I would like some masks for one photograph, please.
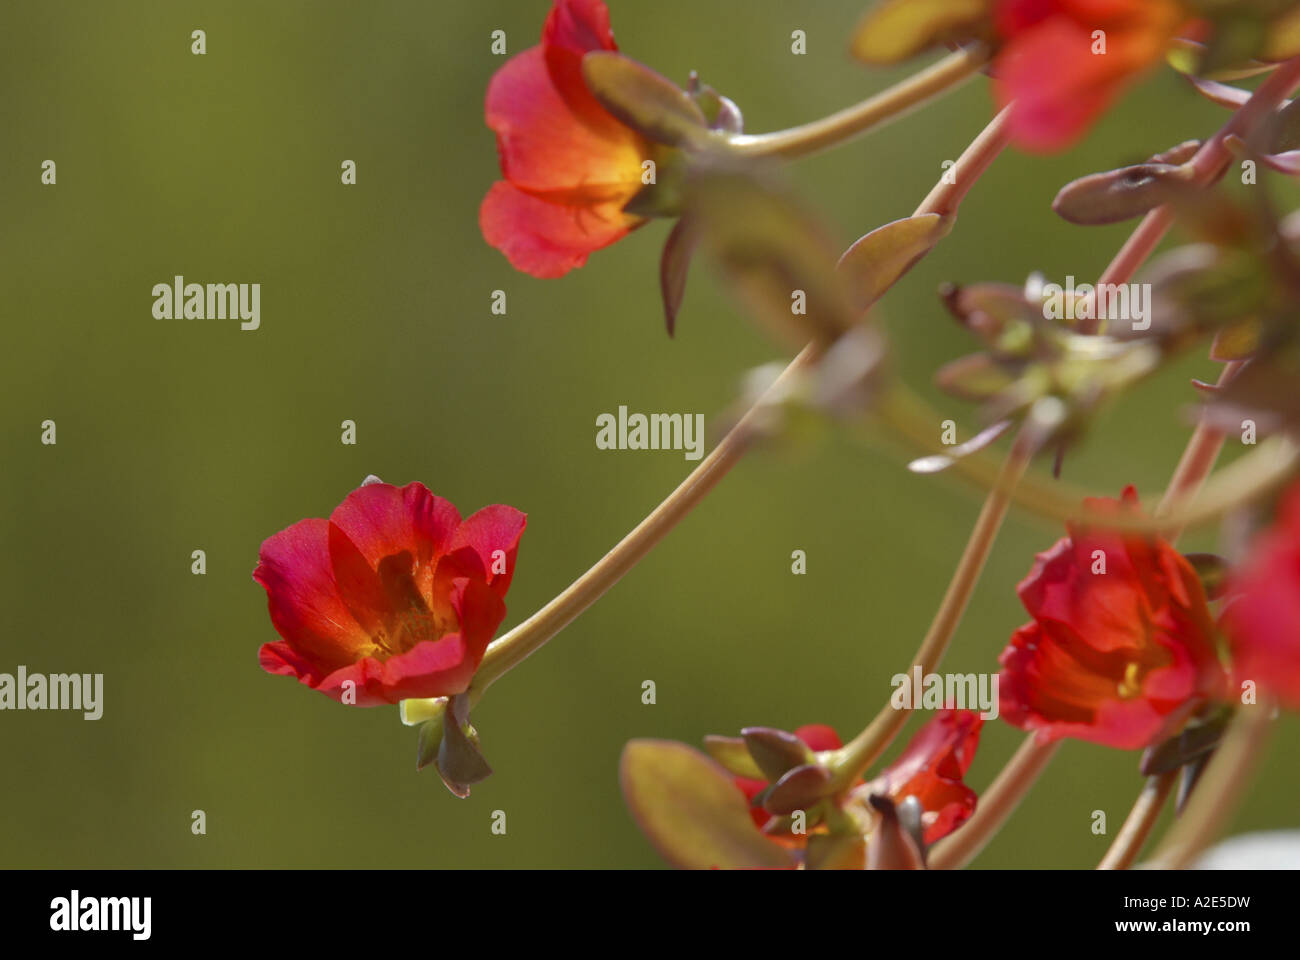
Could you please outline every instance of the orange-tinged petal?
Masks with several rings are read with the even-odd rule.
[[[597,105],[606,121],[594,124],[577,116],[553,84],[542,47],[534,47],[512,58],[492,77],[485,102],[487,125],[496,132],[502,172],[506,180],[521,190],[561,202],[626,203],[641,187],[641,163],[648,154],[648,145],[631,129],[623,126]]]
[[[480,227],[487,242],[503,252],[515,268],[537,277],[548,278],[558,277],[585,263],[590,253],[614,243],[644,221],[623,213],[619,203],[594,206],[551,203],[525,193],[507,182],[498,182],[492,187],[480,208]]]

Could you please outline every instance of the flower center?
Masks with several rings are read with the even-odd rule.
[[[1141,693],[1141,665],[1135,661],[1127,663],[1122,679],[1117,688],[1119,696],[1124,699],[1133,699]]]

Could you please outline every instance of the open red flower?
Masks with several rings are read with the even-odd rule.
[[[1232,653],[1235,681],[1238,686],[1249,679],[1293,708],[1300,709],[1300,485],[1285,497],[1276,524],[1257,539],[1244,563],[1232,576],[1229,591],[1233,598],[1223,617]]]
[[[968,710],[946,709],[940,711],[919,730],[896,761],[866,787],[871,794],[886,795],[897,804],[914,795],[921,803],[925,843],[932,844],[953,831],[974,814],[978,795],[962,781],[974,758],[983,721],[979,713]]]
[[[1009,122],[1012,138],[1024,148],[1043,151],[1061,149],[1079,137],[1137,76],[1159,61],[1173,39],[1190,19],[1179,0],[997,0],[994,26],[1004,42],[994,62],[994,92],[1000,107],[1015,102]]]
[[[1162,539],[1105,528],[1106,517],[1141,516],[1135,489],[1125,488],[1121,500],[1089,499],[1084,503],[1096,520],[1069,526],[1069,536],[1041,555],[1017,592],[1034,621],[1017,630],[1001,657],[1000,692],[1001,714],[1010,724],[1037,732],[1042,743],[1068,736],[1125,749],[1142,748],[1173,734],[1197,707],[1224,694],[1225,676],[1214,649],[1214,627],[1202,583],[1190,563]]]
[[[453,695],[465,691],[505,613],[504,597],[512,578],[518,543],[526,523],[525,515],[509,506],[488,506],[463,521],[455,507],[417,482],[400,488],[370,479],[351,494],[325,519],[304,519],[264,541],[253,578],[267,590],[270,618],[283,640],[261,646],[259,662],[270,673],[297,677],[301,682],[339,701],[364,706],[395,704],[404,699]]]
[[[541,44],[512,57],[491,79],[486,98],[486,122],[496,134],[503,179],[492,186],[480,208],[480,227],[487,242],[503,252],[515,268],[537,277],[558,277],[585,263],[589,254],[618,240],[645,220],[623,212],[623,207],[642,187],[642,164],[651,152],[645,138],[610,115],[588,91],[581,72],[582,56],[593,50],[617,51],[609,21],[609,13],[602,0],[555,0],[542,32]]]

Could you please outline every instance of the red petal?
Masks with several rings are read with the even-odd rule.
[[[308,519],[299,522],[267,539],[261,546],[258,565],[253,576],[267,591],[270,617],[277,631],[296,653],[292,658],[286,654],[275,660],[273,672],[281,672],[285,663],[312,663],[321,675],[352,660],[369,646],[369,639],[340,596],[331,567],[328,546],[328,522],[322,519]]]
[[[513,507],[502,505],[491,505],[480,510],[463,521],[453,537],[449,552],[465,547],[473,549],[481,561],[488,583],[499,596],[504,598],[513,577],[518,545],[526,525],[526,515]],[[504,572],[494,573],[494,566],[501,567],[494,555],[498,550],[504,554]]]
[[[379,576],[360,551],[338,525],[329,522],[329,548],[331,564],[340,595],[363,630],[372,637],[384,630],[392,608]]]
[[[489,192],[480,208],[480,225],[484,237],[490,245],[502,251],[516,269],[540,278],[560,277],[572,269],[584,265],[590,253],[614,243],[643,221],[622,213],[620,204],[606,204],[602,206],[568,206],[544,201],[523,192],[506,182],[497,182]]]
[[[1115,99],[1135,67],[1109,46],[1107,55],[1093,55],[1091,32],[1068,18],[1053,17],[1015,35],[1002,50],[996,59],[994,89],[999,108],[1014,102],[1009,126],[1014,140],[1025,149],[1046,152],[1062,149],[1074,142]]]
[[[898,759],[871,786],[872,792],[884,793],[896,802],[915,795],[924,809],[925,841],[929,845],[951,832],[973,813],[976,805],[976,793],[961,782],[976,752],[983,720],[977,712],[966,710],[941,710],[917,732]]]
[[[610,25],[608,9],[601,0],[557,0],[543,27],[541,48],[544,52],[545,63],[554,86],[572,110],[586,121],[599,126],[608,125],[613,119],[588,91],[580,69],[583,55],[593,50],[618,50]]]
[[[1290,708],[1300,709],[1300,486],[1296,486],[1284,501],[1276,523],[1253,544],[1245,562],[1233,577],[1231,592],[1240,594],[1229,606],[1224,617],[1234,661],[1233,681],[1238,691],[1246,680],[1277,696]]]
[[[637,134],[600,109],[604,120],[594,123],[579,117],[553,84],[541,48],[532,48],[512,58],[491,78],[486,99],[486,122],[497,134],[502,173],[514,186],[557,202],[582,203],[618,202],[619,208],[641,188],[641,164],[649,149]]]
[[[384,483],[372,483],[354,490],[332,513],[330,519],[357,548],[370,566],[376,569],[385,557],[409,553],[420,574],[417,584],[426,598],[430,596],[430,585],[436,560],[445,552],[461,520],[459,512],[450,502],[434,495],[422,484],[416,482],[400,488]]]

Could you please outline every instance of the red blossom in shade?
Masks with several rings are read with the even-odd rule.
[[[1213,623],[1202,583],[1190,563],[1161,538],[1105,529],[1106,517],[1141,517],[1136,491],[1130,485],[1119,500],[1103,498],[1084,501],[1096,520],[1068,526],[1069,536],[1038,556],[1030,573],[1018,586],[1018,594],[1034,621],[1016,630],[1002,656],[999,686],[1002,717],[1017,727],[1036,731],[1041,742],[1072,737],[1124,749],[1142,748],[1173,734],[1197,707],[1224,694],[1225,675],[1215,652]]]
[[[1161,59],[1171,40],[1190,22],[1186,11],[1178,0],[997,0],[994,24],[1004,42],[994,62],[994,92],[1000,108],[1014,102],[1009,124],[1012,137],[1022,148],[1048,152],[1063,148],[1078,138],[1136,77]],[[1093,52],[1104,38],[1105,53]]]
[[[362,706],[395,704],[404,699],[446,696],[465,691],[505,613],[504,598],[512,578],[518,543],[526,522],[524,514],[507,505],[488,506],[463,521],[455,507],[417,482],[401,488],[371,480],[353,492],[325,519],[304,519],[264,541],[253,578],[267,590],[271,620],[283,640],[261,646],[259,662],[270,673],[291,676],[332,698]]]
[[[1231,578],[1229,593],[1233,598],[1226,610],[1223,619],[1232,653],[1235,681],[1238,686],[1248,680],[1277,697],[1290,707],[1300,709],[1300,485],[1291,490],[1284,500],[1275,525],[1257,538],[1244,562]]]
[[[909,796],[915,796],[921,803],[925,843],[932,844],[952,832],[974,813],[978,795],[962,781],[976,753],[983,720],[979,713],[968,710],[945,709],[940,711],[917,732],[899,758],[866,788],[872,794],[887,796],[897,804]]]
[[[581,73],[582,56],[593,50],[617,51],[609,21],[609,13],[602,0],[555,0],[542,32],[542,42],[510,59],[492,78],[486,96],[486,123],[496,134],[503,179],[492,186],[480,208],[480,227],[487,242],[503,252],[515,268],[537,277],[558,277],[585,263],[589,254],[618,240],[645,220],[623,212],[623,207],[642,187],[642,164],[651,150],[644,137],[611,116],[588,91]]]

